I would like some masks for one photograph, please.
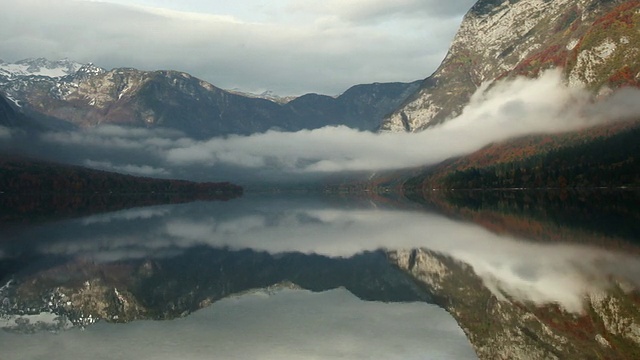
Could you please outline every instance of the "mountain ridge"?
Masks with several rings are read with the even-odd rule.
[[[306,94],[287,101],[276,101],[268,96],[247,95],[236,92],[224,90],[184,72],[169,70],[145,71],[129,68],[103,69],[92,64],[73,63],[73,70],[56,77],[30,74],[24,71],[8,76],[0,72],[0,90],[22,108],[26,115],[38,119],[57,119],[81,127],[90,127],[107,124],[147,127],[161,126],[179,130],[195,138],[206,138],[234,134],[248,134],[270,130],[291,131],[341,125],[368,131],[375,130],[382,118],[398,105],[418,87],[418,82],[408,83],[379,83],[356,85],[337,97],[314,94]],[[44,59],[37,59],[37,63],[58,64]]]
[[[640,27],[640,1],[603,0],[562,0],[556,1],[534,0],[480,0],[466,14],[445,58],[437,70],[423,82],[419,90],[411,96],[389,116],[384,119],[380,129],[384,131],[420,131],[446,121],[459,115],[471,96],[484,83],[517,76],[537,77],[544,69],[561,68],[569,86],[584,86],[595,93],[605,94],[618,87],[627,85],[636,86],[640,83],[640,66],[636,57],[640,53],[638,31],[634,31]]]

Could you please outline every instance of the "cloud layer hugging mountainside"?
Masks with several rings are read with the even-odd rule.
[[[247,136],[232,136],[199,141],[186,137],[178,131],[163,129],[130,129],[113,126],[106,126],[82,131],[49,133],[42,136],[41,141],[43,147],[49,154],[54,147],[64,159],[91,166],[146,175],[194,177],[199,178],[220,177],[229,179],[258,176],[271,180],[292,179],[292,175],[323,174],[350,171],[362,171],[371,172],[433,164],[449,158],[474,151],[490,143],[532,133],[548,133],[568,131],[640,115],[640,89],[623,89],[604,99],[595,101],[586,89],[566,87],[560,71],[549,71],[537,79],[518,78],[481,87],[473,96],[461,115],[441,125],[419,133],[374,133],[358,131],[344,127],[328,127],[291,133],[273,131]]]

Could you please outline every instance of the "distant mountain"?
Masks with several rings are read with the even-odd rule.
[[[284,104],[294,100],[298,96],[281,96],[269,90],[263,92],[259,94],[245,92],[235,89],[227,90],[228,92],[246,97],[253,98],[259,98],[272,101],[277,103]]]
[[[18,61],[14,63],[7,63],[1,60],[0,61],[0,82],[27,76],[61,77],[72,74],[82,67],[82,64],[66,59],[51,61],[44,58],[39,58],[35,59],[26,59]]]
[[[53,62],[40,59],[36,61],[22,61],[15,64],[4,64],[4,68],[16,71],[0,78],[0,90],[20,106],[27,115],[43,121],[61,120],[82,127],[90,127],[105,124],[148,127],[166,127],[182,131],[193,137],[202,138],[231,134],[248,134],[270,130],[293,131],[318,128],[329,125],[343,125],[362,130],[374,130],[384,116],[402,103],[406,97],[417,89],[419,82],[361,85],[355,86],[336,98],[317,94],[308,94],[289,101],[273,101],[257,96],[246,96],[221,89],[183,72],[173,71],[142,71],[130,68],[119,68],[108,71],[90,64],[84,65],[65,61]]]
[[[607,93],[609,89],[627,85],[640,86],[640,1],[606,0],[479,0],[465,16],[446,57],[437,70],[421,84],[420,89],[409,97],[406,102],[383,121],[381,127],[382,131],[419,131],[457,116],[481,84],[516,75],[535,77],[544,69],[561,67],[568,83],[574,85],[582,84],[595,92]]]

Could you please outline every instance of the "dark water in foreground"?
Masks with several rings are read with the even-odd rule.
[[[564,222],[555,203],[505,196],[436,198],[413,202],[401,199],[371,199],[313,195],[250,195],[227,202],[199,202],[128,209],[48,222],[3,225],[0,243],[0,359],[59,358],[194,358],[297,358],[382,358],[449,359],[475,358],[475,354],[462,329],[474,333],[475,328],[448,314],[451,297],[460,296],[443,278],[468,279],[452,267],[419,273],[420,263],[411,258],[409,269],[393,261],[388,254],[397,250],[422,249],[464,265],[489,294],[501,300],[541,308],[552,304],[567,314],[581,314],[591,293],[605,293],[623,283],[628,294],[635,294],[640,281],[640,257],[633,223],[622,232],[587,226],[589,221],[575,220],[611,216],[611,211],[590,208]],[[637,220],[636,209],[615,205],[615,227],[619,230],[620,222]],[[561,211],[571,213],[585,207],[579,201]],[[446,274],[436,280],[433,274]]]

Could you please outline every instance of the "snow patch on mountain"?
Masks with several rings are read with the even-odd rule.
[[[26,59],[18,61],[14,63],[7,63],[3,61],[0,61],[0,75],[10,80],[25,76],[42,76],[54,78],[58,78],[73,74],[79,70],[83,65],[79,63],[66,59],[52,61],[42,58],[35,59]]]
[[[297,98],[297,96],[281,96],[270,90],[267,90],[259,94],[247,92],[242,91],[238,89],[232,89],[230,90],[225,90],[231,93],[242,96],[252,98],[258,98],[268,100],[277,103],[281,104],[285,104]]]

